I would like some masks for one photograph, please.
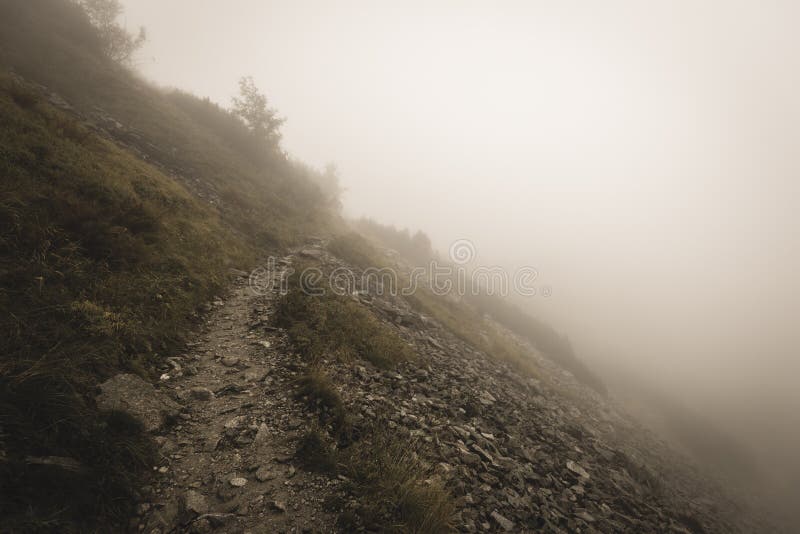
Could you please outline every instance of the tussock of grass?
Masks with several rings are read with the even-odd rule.
[[[296,457],[304,468],[310,471],[321,473],[335,473],[338,468],[338,457],[337,452],[328,438],[318,429],[312,429],[301,437],[297,447]]]
[[[342,453],[346,473],[354,483],[354,490],[361,502],[361,508],[357,511],[358,519],[367,529],[376,528],[389,532],[434,533],[448,532],[452,530],[451,522],[455,509],[453,500],[440,481],[434,476],[432,468],[419,458],[420,444],[409,442],[392,435],[376,426],[369,434]],[[348,517],[342,517],[343,521],[348,521]],[[343,527],[356,527],[351,524]]]
[[[290,290],[280,301],[276,318],[278,325],[286,328],[295,347],[302,356],[311,362],[330,356],[346,361],[360,358],[368,361],[381,368],[389,368],[400,362],[413,359],[414,355],[409,346],[393,331],[384,325],[364,306],[344,296],[338,296],[328,289],[320,296],[309,295],[299,287],[298,277],[294,276],[290,283]],[[296,271],[302,272],[301,266]]]
[[[301,397],[305,397],[312,408],[322,408],[322,417],[324,421],[329,421],[336,432],[344,432],[348,424],[345,408],[341,397],[328,375],[317,367],[312,367],[298,381],[299,388],[298,393]]]

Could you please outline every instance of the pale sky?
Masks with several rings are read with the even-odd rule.
[[[332,160],[338,165],[346,191],[345,212],[427,231],[441,251],[458,237],[473,240],[485,264],[534,265],[554,291],[550,299],[535,298],[530,306],[571,336],[584,360],[607,373],[620,364],[719,414],[733,428],[743,419],[768,433],[776,409],[785,410],[799,429],[800,261],[800,48],[800,3],[791,1],[401,1],[125,0],[129,26],[146,25],[150,41],[141,56],[140,69],[159,84],[180,87],[227,105],[242,75],[252,75],[286,120],[283,145],[293,156],[319,167]],[[785,446],[800,445],[795,433]]]

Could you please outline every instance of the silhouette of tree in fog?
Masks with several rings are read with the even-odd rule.
[[[141,27],[136,35],[129,33],[124,27],[117,23],[118,17],[124,12],[124,8],[119,0],[81,0],[80,4],[88,15],[91,22],[97,29],[106,55],[115,61],[125,64],[130,62],[135,52],[145,44],[147,36],[145,28]]]
[[[286,119],[278,117],[276,111],[268,107],[268,99],[258,88],[251,77],[242,77],[239,82],[239,96],[233,98],[233,113],[244,121],[253,133],[260,138],[275,146],[279,143],[281,136],[279,129]]]

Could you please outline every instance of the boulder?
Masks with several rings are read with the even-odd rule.
[[[152,384],[133,374],[118,374],[100,385],[101,392],[96,398],[97,407],[103,410],[118,410],[128,413],[142,423],[147,431],[156,431],[169,419],[177,417],[179,410],[179,405],[174,401],[154,388]]]

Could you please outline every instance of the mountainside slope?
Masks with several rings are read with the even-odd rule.
[[[185,335],[198,319],[198,312],[226,285],[230,267],[248,269],[265,250],[284,246],[337,217],[311,171],[292,162],[276,147],[259,144],[239,120],[220,107],[186,94],[156,90],[98,53],[92,29],[79,7],[63,0],[1,1],[0,6],[0,264],[0,507],[8,530],[67,530],[127,519],[133,508],[135,488],[154,460],[152,443],[137,421],[119,413],[99,410],[94,401],[97,383],[121,370],[156,379],[159,365],[183,345]]]
[[[554,330],[497,301],[450,299],[421,288],[411,295],[388,295],[379,279],[362,276],[365,269],[391,265],[402,281],[415,257],[388,259],[384,250],[350,232],[322,175],[289,159],[277,144],[263,144],[229,111],[186,93],[158,90],[101,55],[85,13],[66,0],[0,1],[0,355],[0,529],[11,532],[170,531],[271,532],[289,529],[425,532],[462,531],[751,532],[770,528],[753,521],[700,473],[619,412],[601,393],[603,388]],[[304,292],[298,272],[310,266],[323,277],[339,269],[356,282],[345,291]]]

